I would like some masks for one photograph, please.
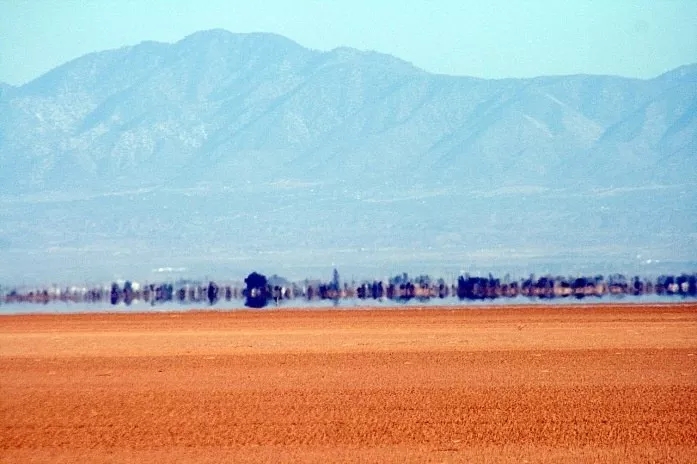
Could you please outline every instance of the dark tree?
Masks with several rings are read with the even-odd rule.
[[[468,297],[469,290],[468,279],[461,275],[458,277],[457,286],[457,297],[461,300],[463,300]]]
[[[640,295],[644,293],[645,291],[645,284],[639,276],[635,276],[632,280],[631,289],[631,294],[634,295]]]
[[[361,285],[357,287],[356,292],[357,298],[362,299],[366,299],[367,297],[367,285],[366,283],[362,283]]]
[[[171,283],[169,284],[165,284],[163,288],[164,288],[164,297],[165,301],[172,301],[173,299],[174,292],[174,288],[172,284]]]
[[[613,274],[608,277],[607,284],[608,290],[611,295],[619,296],[623,296],[629,293],[629,284],[625,276],[621,274]]]
[[[133,291],[132,284],[129,280],[124,283],[123,294],[123,299],[125,303],[125,304],[130,306],[133,301],[134,297],[134,293]]]
[[[482,277],[472,277],[467,274],[464,276],[458,276],[457,295],[459,299],[480,300],[488,297],[490,293],[490,280]]]
[[[441,277],[439,280],[438,278],[438,296],[441,300],[442,299],[448,296],[448,287],[445,282]]]
[[[163,286],[161,285],[157,285],[154,290],[155,292],[155,301],[159,303],[159,302],[164,301],[164,297]]]
[[[577,277],[572,283],[572,287],[574,295],[577,299],[583,299],[585,296],[585,290],[588,285],[588,279],[584,277]]]
[[[213,305],[218,301],[219,289],[218,285],[214,282],[210,281],[208,286],[207,289],[207,297],[210,305]]]
[[[142,298],[143,302],[148,303],[151,301],[151,295],[152,297],[151,290],[151,286],[149,285],[145,285],[143,289],[142,296]]]
[[[322,300],[330,298],[329,294],[331,287],[322,283],[320,283],[318,287],[318,294],[320,299]]]
[[[117,283],[113,282],[111,288],[110,297],[110,301],[112,305],[115,305],[119,303],[121,299],[121,291]]]
[[[693,274],[688,277],[688,290],[687,292],[689,296],[693,297],[697,296],[697,274]]]
[[[550,276],[541,276],[537,281],[535,285],[537,297],[543,299],[550,299],[554,297],[554,279]]]
[[[681,296],[685,297],[689,295],[689,280],[690,276],[686,274],[682,274],[676,278],[677,291]]]
[[[272,296],[275,304],[278,306],[280,302],[284,297],[283,294],[282,287],[278,285],[275,285],[272,290],[271,293]]]
[[[391,300],[396,298],[395,297],[396,289],[394,284],[392,283],[388,283],[386,290],[386,297]]]
[[[330,288],[335,292],[339,292],[341,288],[340,283],[340,279],[339,274],[337,269],[336,268],[333,270],[333,274],[331,283]]]
[[[373,300],[374,299],[381,299],[383,298],[385,293],[384,288],[382,281],[374,281],[372,285],[371,291]]]
[[[245,279],[246,287],[243,293],[246,299],[245,304],[246,306],[254,308],[262,308],[267,305],[269,296],[267,286],[267,278],[263,275],[253,272]]]

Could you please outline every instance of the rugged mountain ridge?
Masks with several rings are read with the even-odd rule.
[[[270,34],[235,34],[218,30],[196,33],[174,44],[147,42],[131,47],[90,54],[72,61],[17,89],[1,99],[0,163],[13,168],[2,170],[1,188],[4,193],[78,188],[118,189],[127,186],[217,180],[217,176],[289,178],[307,180],[320,178],[370,181],[387,176],[418,179],[425,183],[462,181],[481,186],[504,183],[555,185],[559,175],[571,184],[628,185],[684,181],[683,162],[694,153],[697,136],[697,67],[683,67],[648,81],[606,76],[569,76],[528,79],[487,80],[429,74],[391,56],[342,48],[323,53],[309,50],[285,38]]]
[[[491,80],[430,74],[392,56],[343,48],[325,52],[311,51],[279,35],[237,34],[218,30],[196,33],[174,44],[149,42],[79,57],[21,87],[0,87],[0,283],[113,279],[162,279],[161,269],[185,269],[177,277],[239,278],[254,269],[295,279],[328,274],[333,267],[361,278],[409,272],[455,275],[461,271],[505,274],[623,272],[650,276],[660,272],[693,272],[697,263],[697,188],[694,169],[697,150],[697,65],[686,66],[649,80],[587,75]]]

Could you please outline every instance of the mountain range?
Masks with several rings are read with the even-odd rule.
[[[584,75],[492,80],[431,74],[393,56],[343,47],[326,52],[309,50],[284,37],[267,33],[240,34],[216,30],[195,33],[174,44],[150,42],[86,55],[65,64],[20,87],[0,85],[0,205],[5,212],[0,228],[0,281],[63,279],[106,279],[131,272],[148,279],[156,269],[182,268],[200,277],[214,272],[236,275],[251,267],[301,275],[342,266],[356,273],[394,272],[409,269],[437,272],[482,271],[505,267],[522,272],[616,270],[657,273],[656,261],[694,270],[697,254],[697,64],[681,67],[650,80]]]

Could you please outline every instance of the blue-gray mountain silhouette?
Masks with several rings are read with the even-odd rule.
[[[20,87],[0,86],[0,200],[4,215],[0,230],[0,257],[5,263],[0,279],[60,272],[69,275],[109,275],[140,262],[142,274],[161,266],[227,270],[244,275],[252,268],[277,273],[263,263],[289,263],[301,278],[309,266],[341,267],[365,266],[390,273],[413,269],[418,272],[443,266],[458,270],[469,263],[524,263],[525,270],[554,260],[587,269],[599,262],[631,266],[650,261],[694,262],[696,248],[697,65],[684,66],[649,80],[587,75],[492,80],[431,74],[393,56],[344,48],[321,53],[274,34],[235,34],[215,29],[194,34],[174,44],[151,42],[87,55],[67,63]]]

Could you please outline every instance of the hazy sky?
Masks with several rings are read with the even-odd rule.
[[[136,44],[145,40],[174,42],[198,30],[221,28],[234,32],[264,31],[281,34],[309,48],[328,50],[338,46],[348,46],[393,54],[431,72],[482,77],[528,77],[540,75],[585,73],[653,77],[677,66],[697,62],[697,0],[599,0],[595,1],[553,0],[406,0],[266,0],[260,1],[206,0],[0,0],[0,80],[17,85],[28,81],[69,60],[90,52]]]

